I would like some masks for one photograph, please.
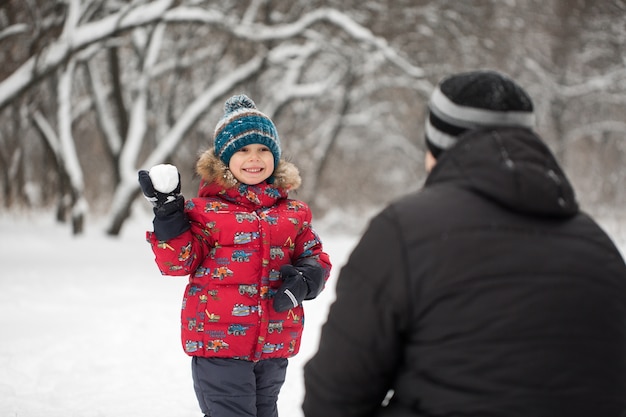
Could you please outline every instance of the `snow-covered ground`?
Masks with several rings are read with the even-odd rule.
[[[0,417],[167,417],[200,416],[192,386],[189,360],[179,345],[179,311],[185,278],[162,277],[154,265],[150,248],[144,239],[145,229],[151,227],[150,218],[141,218],[128,222],[119,238],[106,237],[98,225],[89,225],[85,236],[72,238],[68,227],[54,223],[51,215],[29,215],[24,218],[0,214]],[[334,280],[358,238],[355,234],[330,233],[331,227],[317,227],[335,267],[327,288],[318,299],[307,302],[307,320],[300,354],[291,360],[286,381],[279,400],[279,410],[283,417],[302,417],[300,406],[303,397],[302,366],[315,351],[320,329],[334,296]],[[613,236],[625,255],[626,251],[626,224],[615,219],[601,223]]]
[[[183,352],[179,342],[179,323],[180,305],[186,278],[162,277],[156,268],[149,245],[145,241],[145,230],[152,227],[150,218],[130,221],[119,238],[106,237],[101,228],[89,224],[85,237],[72,238],[68,226],[55,224],[51,215],[18,217],[4,215],[0,220],[0,417],[155,417],[200,416],[190,376],[190,360]],[[334,295],[334,278],[356,241],[356,237],[345,235],[322,235],[326,249],[336,267],[328,287],[316,300],[307,302],[305,331],[300,354],[291,360],[286,381],[279,398],[279,412],[286,417],[301,417],[300,405],[303,397],[302,365],[315,351],[320,329]]]

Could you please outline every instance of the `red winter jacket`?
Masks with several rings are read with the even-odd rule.
[[[255,361],[263,359],[292,357],[298,352],[304,323],[304,312],[301,306],[280,314],[272,308],[272,297],[282,282],[279,272],[280,266],[294,263],[305,258],[314,259],[323,267],[327,280],[331,266],[329,258],[323,250],[321,241],[311,226],[311,211],[305,203],[287,198],[287,192],[298,187],[300,183],[299,171],[290,163],[281,160],[275,172],[273,184],[262,183],[256,186],[250,186],[233,181],[227,182],[226,166],[208,150],[199,159],[196,170],[202,179],[198,197],[187,201],[185,209],[191,224],[191,229],[168,241],[158,241],[151,231],[147,235],[161,273],[165,275],[189,275],[189,281],[184,294],[181,317],[183,349],[191,356],[238,358]]]

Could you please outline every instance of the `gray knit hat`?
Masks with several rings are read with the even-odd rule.
[[[487,70],[481,70],[456,74],[442,80],[434,91],[428,104],[429,114],[426,121],[425,132],[427,147],[436,159],[442,152],[455,144],[459,135],[468,130],[486,127],[493,127],[514,126],[532,129],[535,123],[535,118],[532,100],[522,88],[506,75],[498,72]]]

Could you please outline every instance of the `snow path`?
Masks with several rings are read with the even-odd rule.
[[[88,225],[86,236],[71,238],[68,226],[55,224],[50,214],[19,216],[0,215],[0,372],[0,417],[135,417],[143,415],[155,417],[201,416],[192,387],[189,359],[179,345],[179,324],[180,304],[186,279],[160,276],[144,238],[146,229],[151,227],[151,219],[147,217],[129,221],[119,238],[108,238],[99,225]],[[329,305],[333,301],[335,279],[358,237],[335,234],[317,228],[335,267],[327,288],[316,300],[307,303],[306,325],[300,354],[289,361],[287,379],[279,399],[279,410],[282,417],[302,417],[300,406],[303,397],[302,366],[316,350],[320,327],[324,323]],[[623,219],[600,222],[615,237],[622,254],[626,254],[626,223]]]
[[[50,215],[34,216],[19,218],[0,215],[0,261],[2,268],[0,279],[0,417],[132,417],[147,415],[153,417],[200,416],[190,376],[190,361],[180,347],[179,336],[180,301],[187,279],[161,276],[155,266],[150,249],[144,238],[146,229],[151,227],[150,219],[142,219],[127,224],[119,238],[106,237],[100,227],[88,225],[86,236],[71,238],[69,227],[55,224]],[[291,360],[286,381],[279,398],[279,412],[286,417],[301,417],[300,405],[303,397],[302,366],[315,351],[320,329],[334,296],[334,278],[357,239],[349,236],[329,236],[319,232],[336,268],[327,288],[318,299],[307,303],[307,320],[300,354]]]

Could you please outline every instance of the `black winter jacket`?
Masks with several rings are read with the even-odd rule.
[[[453,417],[626,417],[626,265],[615,245],[591,218],[578,210],[573,190],[548,148],[530,131],[521,128],[473,131],[443,154],[421,190],[393,203],[375,218],[339,274],[335,301],[322,331],[319,352],[305,365],[305,396],[303,408],[306,417],[396,416]],[[389,391],[394,393],[387,408],[379,406]]]

